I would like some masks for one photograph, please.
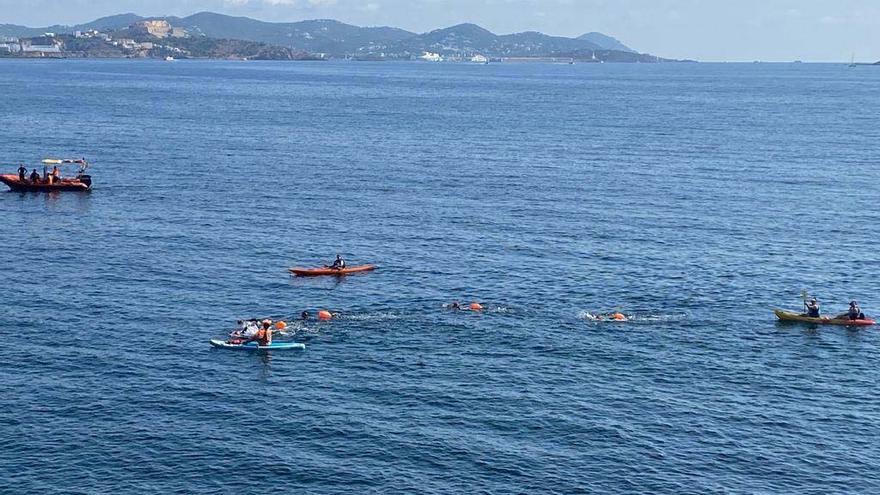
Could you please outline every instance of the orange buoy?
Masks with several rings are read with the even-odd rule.
[[[329,311],[325,310],[319,310],[317,314],[317,318],[320,320],[325,321],[332,319],[332,315]]]
[[[284,330],[287,326],[286,322],[282,321],[279,321],[274,324],[274,325],[276,329],[280,330]]]
[[[616,321],[624,321],[626,320],[626,316],[619,312],[614,312],[616,313],[612,314],[612,318]]]
[[[480,304],[476,302],[472,302],[469,307],[471,311],[479,311],[483,310],[483,306]]]

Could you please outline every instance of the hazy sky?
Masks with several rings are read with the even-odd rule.
[[[712,60],[771,60],[848,61],[853,52],[860,61],[880,61],[880,0],[0,0],[0,22],[37,26],[80,23],[105,15],[128,12],[151,16],[166,15],[183,16],[203,10],[253,17],[269,21],[292,21],[317,18],[332,18],[359,25],[390,25],[420,32],[464,22],[475,22],[498,34],[530,30],[572,37],[590,31],[600,31],[618,38],[635,49],[666,57]]]

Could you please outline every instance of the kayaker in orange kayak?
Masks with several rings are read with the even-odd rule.
[[[337,270],[341,270],[345,269],[346,265],[345,261],[343,260],[339,254],[337,254],[335,260],[329,268],[335,269]]]

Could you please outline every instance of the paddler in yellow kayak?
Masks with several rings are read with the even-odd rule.
[[[818,300],[814,297],[808,302],[810,303],[805,303],[806,312],[805,316],[816,318],[820,318],[820,308]]]
[[[862,320],[866,319],[865,314],[861,310],[857,302],[852,300],[849,304],[849,308],[847,312],[836,316],[836,319],[848,319],[852,321],[858,320]]]

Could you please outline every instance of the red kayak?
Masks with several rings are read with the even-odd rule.
[[[339,276],[363,272],[367,272],[377,269],[376,265],[369,264],[365,265],[354,266],[341,269],[337,269],[328,267],[316,268],[290,268],[289,272],[296,276]]]

